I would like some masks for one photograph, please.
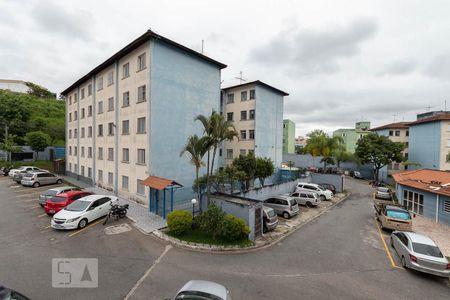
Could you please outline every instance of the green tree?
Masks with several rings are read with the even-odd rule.
[[[404,149],[404,144],[399,142],[395,142],[391,141],[388,137],[379,135],[375,133],[371,133],[362,137],[362,138],[358,140],[356,149],[355,154],[363,164],[369,163],[374,165],[374,180],[378,180],[379,170],[385,166],[393,162],[397,162],[400,163],[404,161],[404,156],[403,158],[402,152]]]
[[[196,135],[189,136],[186,144],[180,153],[180,157],[187,153],[189,154],[191,164],[195,166],[196,178],[194,185],[197,192],[197,198],[200,202],[201,197],[200,196],[199,173],[200,168],[204,165],[203,158],[210,146],[208,137],[204,137],[200,138]]]
[[[339,169],[342,162],[348,162],[353,161],[355,160],[353,154],[347,151],[346,151],[345,147],[339,147],[339,148],[335,150],[333,154],[334,160],[338,169]]]
[[[56,98],[56,94],[51,92],[47,89],[43,87],[38,85],[31,82],[27,82],[24,84],[30,89],[26,92],[29,94],[37,97],[44,98]]]
[[[274,166],[272,160],[269,158],[263,158],[259,157],[257,158],[256,159],[256,164],[255,177],[258,178],[262,186],[264,186],[264,182],[266,178],[272,176],[274,172]]]
[[[216,153],[219,146],[225,141],[232,141],[235,137],[239,137],[231,121],[226,121],[223,115],[221,115],[214,111],[212,113],[209,117],[202,115],[198,115],[195,119],[201,122],[204,128],[204,133],[209,139],[210,143],[210,147],[207,152],[207,200],[209,205],[210,198],[211,186],[209,177],[213,174],[214,170],[214,165]]]
[[[321,164],[323,162],[323,169],[326,170],[327,164],[334,164],[334,159],[333,155],[335,150],[339,148],[342,143],[342,138],[338,137],[331,137],[327,135],[324,131],[320,130],[315,130],[308,134],[309,139],[307,141],[306,148],[308,153],[310,153],[313,157],[313,159],[318,156],[322,156]]]
[[[30,146],[32,150],[36,152],[36,156],[38,156],[38,153],[45,150],[45,148],[49,146],[50,136],[47,134],[41,131],[33,131],[35,132],[30,132],[25,135],[25,140],[28,146]]]
[[[251,152],[246,155],[241,155],[233,160],[232,164],[236,169],[237,171],[241,171],[246,176],[240,178],[241,183],[244,183],[244,189],[247,190],[250,188],[250,182],[255,178],[256,172],[256,159],[253,153]]]
[[[7,161],[11,161],[11,153],[14,152],[21,152],[22,150],[22,148],[16,145],[15,140],[14,142],[15,136],[13,135],[7,135],[2,143],[1,141],[0,144],[0,150],[1,150],[5,151],[7,155],[6,159]]]
[[[222,209],[222,208],[217,206],[213,203],[208,205],[208,210],[201,215],[200,220],[200,225],[201,229],[211,235],[214,240],[219,237],[222,231],[222,227],[224,218],[226,214]]]

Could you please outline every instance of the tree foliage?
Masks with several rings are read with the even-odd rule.
[[[324,163],[323,169],[326,169],[327,164],[335,164],[335,155],[336,151],[340,149],[343,142],[341,137],[331,137],[326,134],[323,130],[315,130],[308,134],[308,138],[306,146],[306,151],[314,157],[318,156],[322,156],[321,163]]]
[[[391,141],[388,137],[379,135],[375,133],[371,133],[362,137],[362,138],[358,140],[356,149],[355,154],[363,164],[369,163],[374,165],[374,179],[377,180],[378,178],[379,170],[383,167],[393,162],[397,162],[399,163],[404,161],[404,156],[403,158],[402,152],[404,149],[404,143],[395,142]]]
[[[222,208],[218,206],[213,203],[208,205],[208,210],[201,214],[200,221],[200,226],[202,230],[211,235],[213,239],[215,239],[220,236],[222,230],[223,220],[226,214],[222,209]]]
[[[27,82],[24,84],[30,89],[26,92],[29,94],[40,98],[56,98],[56,94],[51,92],[47,89],[39,85],[35,84],[31,82]]]
[[[262,187],[264,185],[265,178],[272,176],[274,172],[274,166],[273,161],[269,158],[265,158],[260,157],[256,158],[256,164],[255,177],[258,178],[261,183]]]
[[[31,148],[34,151],[38,154],[40,152],[45,150],[45,148],[49,146],[50,139],[49,135],[41,131],[32,131],[34,132],[30,132],[25,135],[25,140],[26,142]]]
[[[180,235],[190,230],[192,225],[192,215],[187,211],[181,210],[177,210],[168,214],[167,219],[167,224],[171,232],[176,235]]]

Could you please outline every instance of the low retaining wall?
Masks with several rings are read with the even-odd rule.
[[[315,173],[311,173],[311,182],[314,183],[318,184],[323,183],[331,184],[335,186],[338,193],[343,192],[344,188],[344,177],[343,175],[329,174]]]
[[[296,181],[292,181],[274,185],[270,185],[243,192],[238,193],[233,195],[246,198],[262,201],[270,197],[281,194],[292,193],[295,189],[299,180],[294,180]]]

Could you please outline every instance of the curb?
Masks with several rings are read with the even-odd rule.
[[[239,254],[253,252],[268,248],[276,244],[292,234],[305,225],[321,216],[323,214],[344,201],[352,194],[349,193],[341,199],[318,214],[291,228],[286,234],[282,235],[275,239],[264,243],[260,245],[256,246],[245,247],[235,246],[229,246],[231,247],[213,245],[199,244],[183,241],[172,237],[166,234],[159,230],[156,230],[149,234],[163,241],[168,242],[175,247],[196,252],[212,253],[217,254]]]

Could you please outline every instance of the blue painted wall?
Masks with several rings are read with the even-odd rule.
[[[255,121],[255,155],[258,157],[270,157],[274,162],[275,168],[280,168],[282,160],[283,110],[283,96],[268,89],[262,86],[257,85],[255,90],[256,96],[255,112],[256,116]]]
[[[439,211],[439,222],[442,223],[446,224],[450,226],[450,213],[444,211],[444,201],[449,201],[450,203],[450,197],[440,196]]]
[[[399,184],[397,184],[396,193],[397,197],[402,205],[406,205],[407,204],[403,202],[403,191],[406,190],[418,193],[424,195],[424,203],[423,216],[431,219],[434,220],[436,219],[436,215],[437,195],[432,193],[413,188]]]
[[[218,66],[209,63],[165,44],[159,40],[152,42],[150,79],[151,85],[150,97],[151,105],[150,168],[151,175],[172,179],[182,184],[185,188],[179,189],[175,192],[175,201],[178,205],[189,202],[195,195],[191,189],[195,178],[195,167],[190,164],[188,155],[181,157],[179,155],[189,136],[193,134],[202,135],[203,128],[200,122],[194,122],[195,117],[200,114],[210,115],[213,110],[219,111],[220,89],[220,71]],[[206,172],[206,168],[202,168],[200,176]]]
[[[441,140],[441,122],[432,122],[430,123],[426,123],[414,125],[409,128],[409,161],[416,163],[420,163],[420,166],[411,166],[411,169],[420,169],[422,168],[439,169],[440,146]]]

